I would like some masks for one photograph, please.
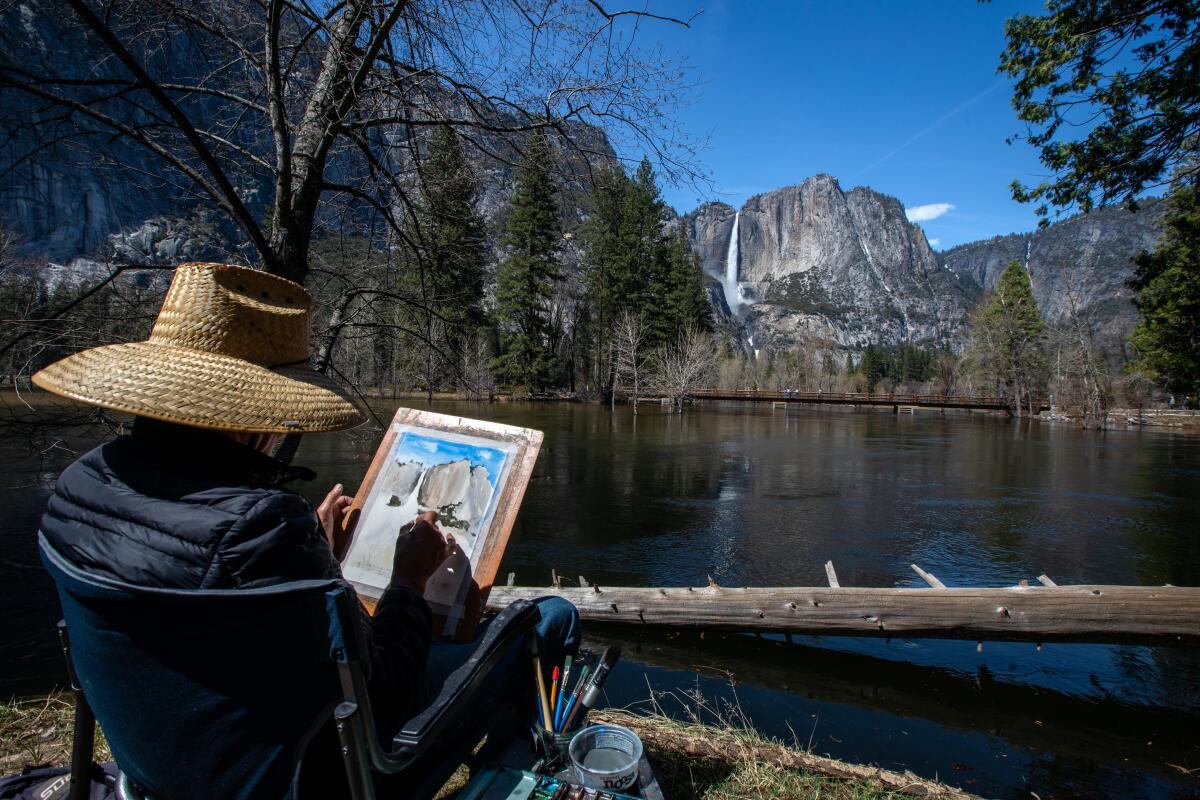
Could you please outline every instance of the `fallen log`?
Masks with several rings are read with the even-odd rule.
[[[727,588],[714,585],[697,588],[580,587],[576,588],[492,587],[487,608],[497,611],[514,600],[553,595],[570,600],[585,620],[672,628],[784,632],[801,634],[900,637],[925,637],[1056,642],[1095,642],[1200,645],[1200,587],[1070,586],[1023,586],[1000,588],[863,588],[853,587]]]

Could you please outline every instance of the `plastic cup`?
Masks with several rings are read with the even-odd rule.
[[[621,792],[635,785],[638,778],[638,769],[643,750],[639,737],[632,731],[622,726],[601,724],[587,727],[575,734],[570,743],[568,752],[579,783],[589,788]]]

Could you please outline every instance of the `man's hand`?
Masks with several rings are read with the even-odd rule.
[[[453,551],[454,541],[452,536],[443,536],[436,526],[437,513],[432,511],[419,515],[415,521],[402,527],[397,538],[393,563],[392,585],[407,587],[423,595],[429,578]]]
[[[354,498],[344,494],[343,485],[339,483],[333,487],[316,510],[317,515],[326,538],[336,558],[341,559],[349,542],[352,525],[353,520],[347,520],[346,513]]]

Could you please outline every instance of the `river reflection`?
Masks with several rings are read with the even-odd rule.
[[[551,569],[606,585],[705,585],[709,575],[721,585],[822,585],[825,560],[834,560],[842,586],[923,586],[908,565],[917,563],[949,585],[1010,585],[1046,573],[1058,582],[1200,585],[1200,439],[1161,433],[1094,432],[983,416],[707,407],[679,415],[568,404],[523,405],[440,402],[433,409],[542,429],[546,439],[499,574],[515,572],[518,584],[548,585]],[[816,751],[942,777],[984,795],[1193,797],[1200,781],[1182,771],[1200,766],[1198,660],[1194,651],[1166,648],[990,643],[888,640],[636,634],[615,629],[593,631],[598,641],[622,637],[630,656],[609,686],[612,701],[643,701],[649,691],[694,688],[738,702],[764,732],[811,741]],[[31,544],[40,508],[67,454],[59,449],[30,458],[27,443],[4,441],[8,470],[0,499],[10,509],[3,550],[4,608],[16,614],[1,640],[5,692],[34,690],[58,679],[50,633],[54,605]],[[303,491],[316,500],[334,481],[356,486],[378,441],[377,430],[307,437],[297,458],[322,476]]]

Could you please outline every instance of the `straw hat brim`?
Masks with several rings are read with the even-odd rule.
[[[298,367],[269,369],[245,360],[186,347],[149,342],[136,342],[103,346],[78,352],[41,370],[33,376],[33,382],[43,389],[78,401],[116,411],[208,429],[272,433],[328,432],[354,427],[366,419],[361,409],[330,379],[314,370]]]

